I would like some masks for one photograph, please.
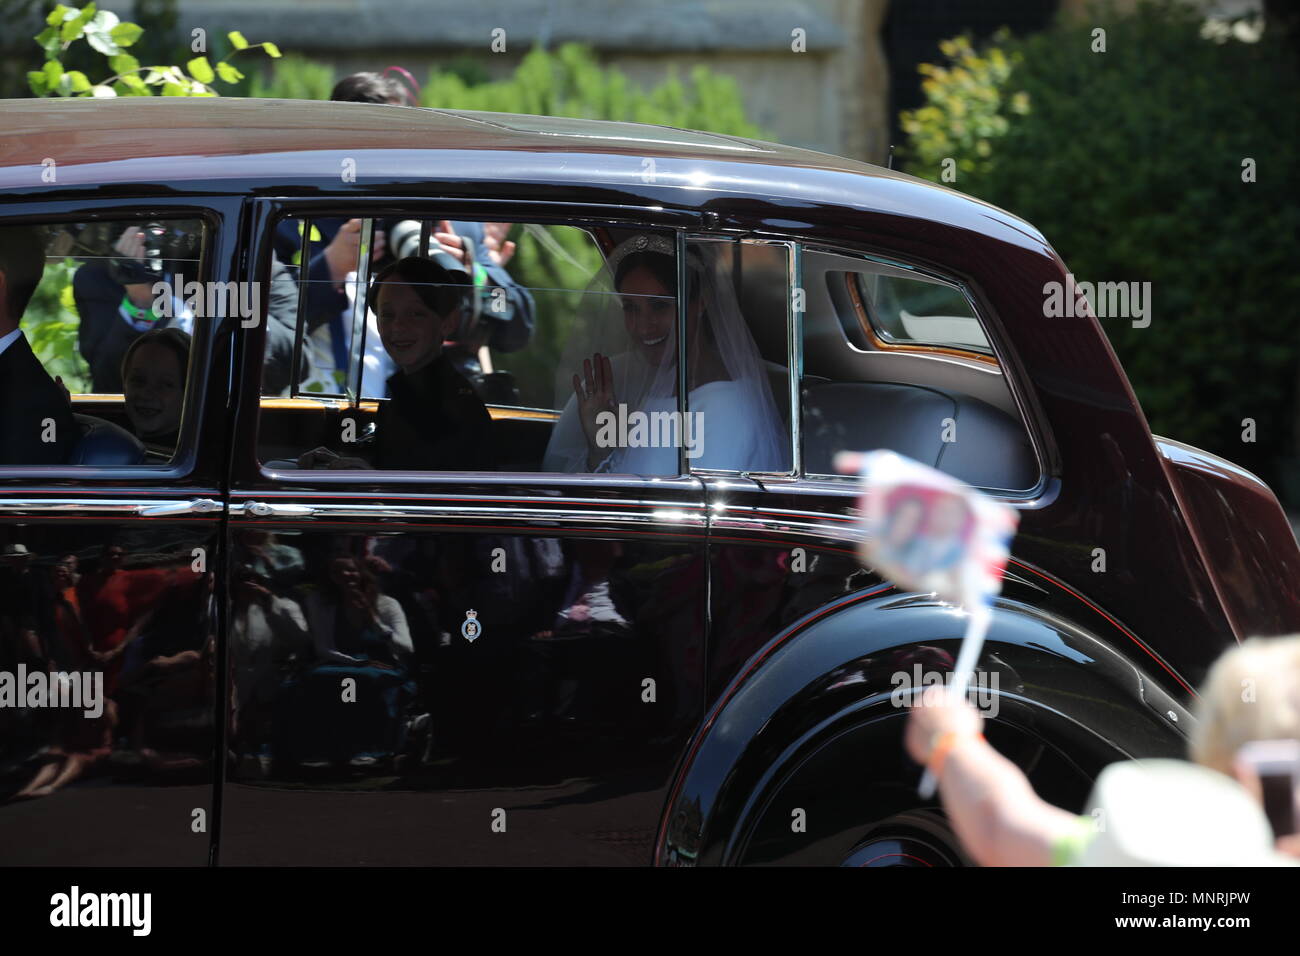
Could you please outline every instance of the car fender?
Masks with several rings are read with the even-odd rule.
[[[965,614],[926,595],[899,593],[885,585],[840,600],[806,616],[775,636],[748,661],[713,705],[685,753],[660,824],[655,859],[665,865],[738,863],[746,834],[775,786],[820,746],[851,729],[873,724],[879,729],[872,746],[887,747],[895,760],[902,747],[901,733],[912,684],[939,681],[954,659],[965,625]],[[1006,595],[997,601],[972,692],[991,723],[1002,723],[1063,753],[1091,778],[1108,762],[1131,757],[1182,756],[1193,716],[1141,668],[1083,625]]]

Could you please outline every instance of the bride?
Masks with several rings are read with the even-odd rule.
[[[778,415],[762,360],[739,308],[724,255],[731,250],[725,243],[691,245],[686,259],[688,298],[685,326],[687,365],[685,377],[679,373],[677,338],[677,259],[672,238],[639,234],[617,246],[588,295],[562,356],[556,401],[564,407],[545,454],[543,470],[554,472],[604,472],[649,475],[679,475],[679,452],[688,468],[762,472],[785,471],[790,468],[789,441]],[[685,414],[679,414],[678,391],[684,377],[687,391]]]

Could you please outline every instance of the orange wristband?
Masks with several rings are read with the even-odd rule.
[[[936,779],[940,777],[943,766],[952,748],[963,738],[984,739],[982,733],[971,734],[960,731],[948,731],[939,736],[932,748],[926,764],[927,768]]]

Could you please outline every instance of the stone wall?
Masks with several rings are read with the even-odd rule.
[[[658,83],[675,67],[682,76],[700,62],[736,78],[752,119],[778,141],[881,163],[887,153],[888,76],[879,34],[889,0],[553,0],[515,0],[506,4],[434,0],[178,0],[179,27],[184,35],[197,25],[218,33],[237,28],[253,40],[272,39],[284,49],[332,64],[338,75],[401,64],[422,82],[431,68],[460,57],[475,56],[492,77],[508,73],[531,46],[575,41],[590,45],[605,64],[618,68],[642,85]],[[505,29],[506,51],[491,52],[493,29]],[[794,30],[802,30],[803,52],[793,50]]]

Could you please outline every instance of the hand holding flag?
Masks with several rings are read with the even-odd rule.
[[[859,473],[863,484],[859,504],[864,535],[858,550],[863,562],[901,589],[934,593],[940,600],[962,605],[968,613],[967,629],[955,664],[950,693],[963,698],[992,618],[992,599],[998,594],[1019,516],[1012,508],[935,469],[885,450],[866,453],[841,453],[834,464],[841,473]],[[936,781],[927,771],[919,789],[923,797],[932,796]]]

